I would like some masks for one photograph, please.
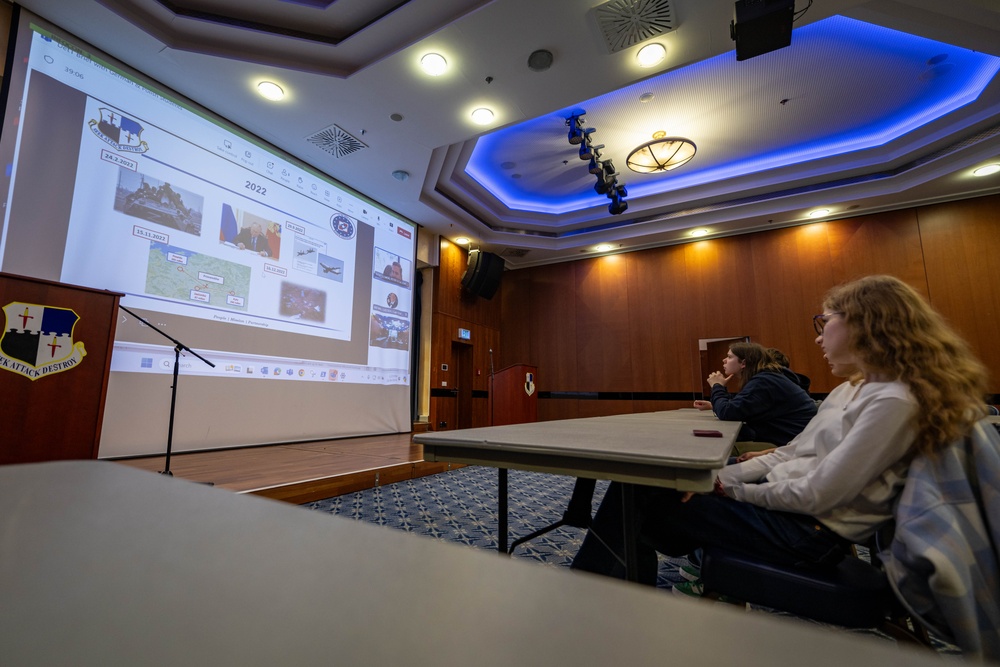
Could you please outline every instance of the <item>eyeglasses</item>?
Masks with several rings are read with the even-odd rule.
[[[835,315],[844,315],[844,312],[834,312],[827,314],[820,314],[816,315],[812,318],[815,331],[816,331],[817,335],[823,335],[825,327],[829,318]]]

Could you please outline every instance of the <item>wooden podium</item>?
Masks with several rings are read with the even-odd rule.
[[[6,320],[0,344],[0,394],[3,398],[4,425],[0,439],[0,464],[97,458],[108,382],[120,294],[9,274],[0,273],[0,303]]]
[[[537,421],[537,390],[535,386],[536,367],[522,364],[507,367],[497,372],[491,377],[490,395],[492,411],[490,425],[501,425],[533,422]]]

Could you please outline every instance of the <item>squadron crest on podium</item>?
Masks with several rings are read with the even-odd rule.
[[[18,302],[12,302],[3,307],[5,319],[4,332],[0,340],[0,368],[22,375],[32,380],[72,369],[81,362],[86,353],[84,342],[73,341],[73,332],[79,317],[72,309]]]

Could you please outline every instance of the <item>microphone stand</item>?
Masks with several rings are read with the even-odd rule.
[[[507,546],[508,530],[508,469],[501,466],[498,470],[498,552],[502,554],[509,554]],[[489,347],[490,375],[490,387],[489,391],[490,409],[490,427],[495,424],[494,402],[495,390],[495,375],[493,363],[493,350]]]
[[[159,473],[171,476],[170,462],[177,389],[180,351],[185,350],[214,369],[215,365],[179,341],[155,326],[145,319],[129,309],[119,304],[119,308],[128,313],[147,326],[174,343],[175,358],[173,368],[173,380],[171,388],[171,399],[166,450],[165,469]]]
[[[490,426],[494,425],[494,385],[495,379],[494,375],[493,352],[492,348],[489,348],[489,360],[490,366],[489,370],[490,384],[489,389],[490,409],[489,413],[490,419]]]

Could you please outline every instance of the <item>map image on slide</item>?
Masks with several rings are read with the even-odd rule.
[[[119,167],[119,177],[115,196],[114,209],[131,216],[200,236],[202,223],[203,196],[173,187],[169,183]]]
[[[250,267],[157,242],[151,242],[150,247],[145,289],[148,294],[161,296],[184,302],[196,302],[237,311],[247,311],[251,271]]]

